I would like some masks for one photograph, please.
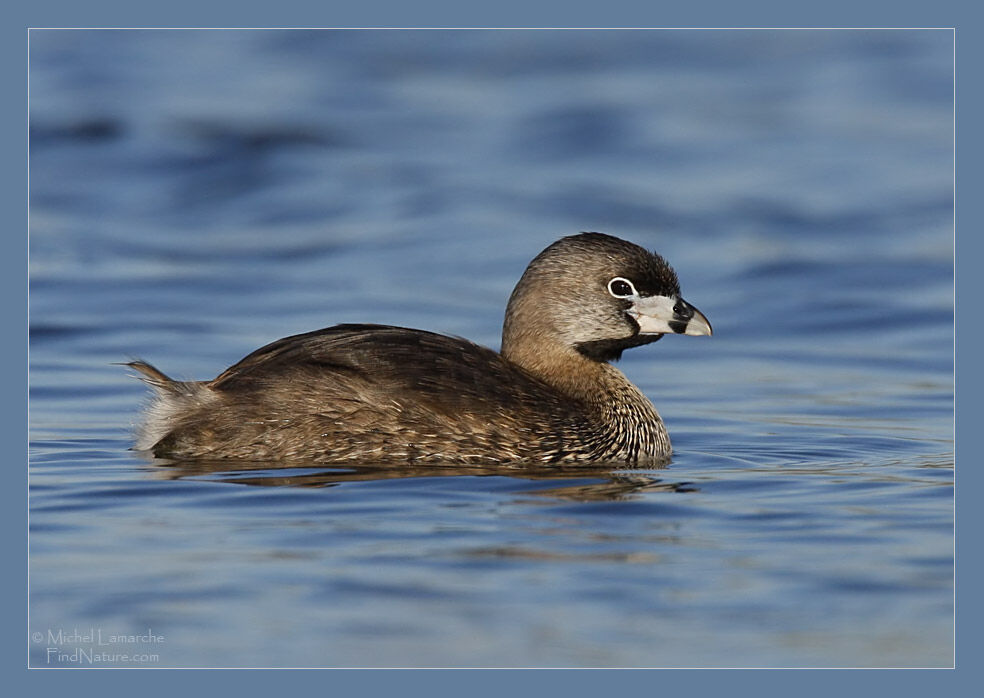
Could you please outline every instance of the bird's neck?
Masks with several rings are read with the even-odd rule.
[[[620,372],[607,364],[589,359],[572,348],[562,346],[545,344],[541,341],[523,341],[503,342],[502,356],[508,361],[572,399],[588,404],[594,404],[602,400],[612,370],[620,376]]]
[[[605,425],[601,437],[605,445],[604,449],[613,460],[625,460],[631,462],[665,462],[671,451],[669,437],[660,416],[651,402],[619,369],[607,363],[589,358],[572,348],[544,345],[540,342],[504,342],[502,352],[504,358],[573,400],[577,401],[596,414],[600,424]]]
[[[569,397],[598,410],[606,417],[631,420],[642,423],[661,420],[652,404],[638,388],[630,382],[620,370],[608,363],[587,357],[574,348],[554,345],[545,345],[541,342],[504,342],[501,353],[505,359]]]

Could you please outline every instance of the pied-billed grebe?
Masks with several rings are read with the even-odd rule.
[[[290,460],[323,463],[556,463],[610,461],[637,464],[665,462],[672,453],[668,434],[652,403],[611,364],[624,350],[659,340],[664,333],[711,335],[711,327],[704,315],[681,298],[677,275],[663,258],[631,243],[601,233],[581,233],[552,243],[531,262],[510,297],[505,316],[501,354],[461,339],[418,330],[376,325],[342,325],[281,339],[250,354],[209,382],[178,382],[142,361],[129,363],[156,392],[135,446],[166,459]]]

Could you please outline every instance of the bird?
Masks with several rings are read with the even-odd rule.
[[[474,465],[611,463],[646,466],[667,463],[673,455],[669,435],[654,405],[613,363],[628,349],[655,342],[667,334],[710,336],[713,329],[704,314],[682,298],[677,274],[661,255],[606,233],[586,232],[557,239],[531,261],[508,299],[499,353],[464,339],[422,330],[376,324],[344,324],[282,338],[256,350],[209,381],[175,381],[142,359],[126,362],[154,392],[137,432],[134,448],[157,458],[181,461],[220,460],[304,462],[316,464],[469,464]]]

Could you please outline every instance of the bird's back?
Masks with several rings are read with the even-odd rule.
[[[160,399],[152,409],[169,418],[165,436],[145,446],[161,457],[188,458],[290,459],[317,462],[425,462],[448,461],[483,463],[525,460],[554,461],[574,459],[596,432],[592,408],[563,395],[505,360],[498,353],[465,340],[424,331],[377,325],[343,325],[281,339],[252,353],[208,383],[184,384],[184,393],[159,389]]]

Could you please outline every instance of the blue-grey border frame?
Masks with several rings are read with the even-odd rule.
[[[976,301],[983,279],[974,267],[984,258],[984,234],[980,231],[982,170],[980,66],[984,65],[984,35],[968,4],[954,0],[926,3],[850,0],[803,4],[764,0],[735,3],[713,0],[661,5],[617,0],[580,7],[560,0],[469,4],[447,0],[401,3],[396,0],[365,0],[345,6],[301,0],[287,0],[250,7],[243,3],[177,0],[167,3],[140,4],[121,0],[89,1],[47,0],[5,10],[2,69],[9,97],[3,115],[4,186],[0,188],[7,225],[2,240],[0,285],[6,332],[1,345],[3,374],[2,427],[10,482],[1,490],[5,573],[0,577],[5,605],[2,655],[4,682],[19,695],[114,695],[128,692],[161,696],[191,686],[203,692],[219,687],[247,696],[308,687],[335,695],[416,694],[486,696],[509,692],[593,695],[632,691],[734,694],[753,690],[759,695],[828,695],[842,688],[858,695],[891,690],[894,696],[968,695],[980,686],[980,551],[981,509],[970,500],[982,477],[974,455],[980,442],[982,331]],[[957,670],[772,671],[612,670],[588,671],[387,671],[341,670],[309,671],[27,670],[26,608],[27,470],[27,179],[27,40],[29,27],[134,27],[226,26],[318,26],[541,27],[545,26],[886,27],[956,27],[957,144],[956,271],[957,315],[957,558]]]

